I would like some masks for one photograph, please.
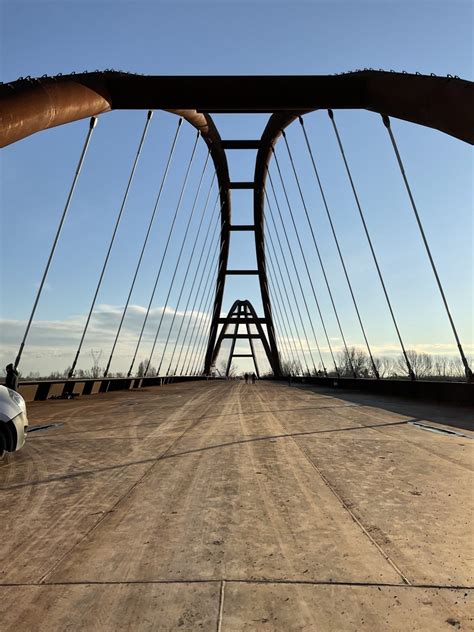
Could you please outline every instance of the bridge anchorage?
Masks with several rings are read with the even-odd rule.
[[[292,368],[296,374],[320,377],[370,378],[381,382],[380,365],[374,354],[349,261],[338,234],[310,135],[305,128],[305,116],[319,109],[328,112],[325,120],[336,143],[367,249],[377,275],[381,302],[399,349],[404,376],[415,382],[418,376],[372,236],[337,121],[338,109],[363,109],[376,113],[393,151],[419,234],[441,298],[440,305],[449,323],[467,382],[472,382],[473,376],[427,239],[391,125],[391,119],[397,118],[437,130],[465,142],[474,143],[473,84],[459,79],[375,71],[363,71],[336,76],[280,77],[152,77],[109,71],[19,81],[0,85],[0,146],[6,146],[40,130],[91,117],[85,143],[14,365],[18,368],[66,218],[99,115],[112,110],[148,110],[145,126],[99,276],[80,341],[67,378],[77,378],[76,367],[100,291],[148,129],[155,109],[178,115],[178,124],[158,194],[118,326],[102,377],[108,380],[116,348],[148,242],[183,120],[194,128],[195,141],[166,242],[157,269],[155,282],[125,381],[151,377],[151,358],[161,348],[158,377],[210,375],[224,340],[232,340],[226,371],[228,375],[233,356],[252,357],[257,375],[260,371],[253,342],[260,341],[274,377],[279,378]],[[341,307],[316,229],[317,213],[322,214],[343,273],[344,287],[368,364],[362,371],[351,354],[352,344],[341,314]],[[222,139],[212,115],[221,114],[269,113],[269,118],[260,138]],[[196,149],[203,140],[208,154],[179,249],[170,246],[177,216],[183,214],[183,198]],[[226,318],[222,316],[225,286],[231,276],[251,276],[258,281],[258,299],[263,313],[258,314],[249,300],[235,300]],[[170,286],[162,294],[162,312],[144,370],[136,373],[153,304],[159,294],[163,268],[174,270]],[[251,270],[228,266],[231,236],[243,231],[253,237],[256,264]],[[256,150],[253,179],[238,181],[231,179],[227,152],[242,152]],[[232,192],[247,189],[253,198],[253,223],[239,224],[232,222]],[[214,175],[187,265],[186,259],[193,230],[193,216],[208,163],[213,167]],[[303,182],[288,128],[294,123],[300,137],[298,142],[313,181]],[[213,184],[216,190],[214,234],[206,213]],[[235,353],[237,339],[249,339],[250,354]],[[312,186],[320,198],[317,209],[304,187]],[[178,293],[169,326],[164,316]],[[177,280],[185,267],[184,278],[180,291]],[[172,329],[179,324],[178,312],[184,316],[177,332]],[[201,229],[207,240],[199,243]],[[188,290],[187,280],[195,272]],[[217,266],[212,275],[213,256]],[[305,213],[295,214],[295,206]]]

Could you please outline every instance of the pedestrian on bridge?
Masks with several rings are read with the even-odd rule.
[[[244,375],[245,383],[248,384],[249,376],[250,375],[246,372]]]
[[[253,384],[257,383],[256,382],[257,377],[255,373],[252,373],[251,377],[252,383]]]

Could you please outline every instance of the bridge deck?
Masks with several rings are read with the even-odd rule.
[[[221,381],[178,384],[135,392],[120,392],[69,401],[36,402],[29,405],[31,424],[59,423],[64,425],[30,434],[26,448],[0,465],[2,542],[0,556],[0,589],[3,630],[252,630],[394,630],[429,630],[472,629],[473,544],[472,535],[472,438],[423,431],[408,421],[457,423],[466,426],[470,412],[344,393],[337,396],[321,389],[260,382],[256,386]],[[457,432],[474,437],[468,429]]]

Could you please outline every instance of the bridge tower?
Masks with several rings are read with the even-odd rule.
[[[237,334],[229,337],[226,332],[231,320],[239,319],[248,327],[250,320],[245,317],[250,316],[253,324],[257,325],[258,334],[253,335],[261,341],[274,376],[281,377],[280,359],[276,341],[268,284],[265,259],[263,210],[264,206],[264,189],[267,160],[262,170],[262,155],[269,153],[265,149],[265,139],[263,135],[261,140],[220,140],[222,154],[227,150],[258,150],[257,155],[254,180],[246,182],[228,180],[224,182],[220,178],[221,198],[226,208],[222,209],[221,240],[221,251],[216,286],[216,290],[204,367],[204,373],[209,374],[216,361],[223,338],[233,337],[232,350],[234,349],[236,337],[248,337],[251,344],[251,349],[257,375],[258,371],[250,329],[245,334]],[[229,276],[249,276],[258,276],[264,316],[257,316],[254,307],[247,301],[235,301],[226,319],[221,316],[222,303],[226,281]],[[228,269],[228,257],[231,235],[235,231],[243,231],[253,233],[255,240],[256,257],[257,265],[256,269]],[[253,190],[254,224],[231,224],[231,210],[232,190]],[[227,369],[228,374],[233,354],[231,352]],[[223,326],[218,337],[219,325]]]

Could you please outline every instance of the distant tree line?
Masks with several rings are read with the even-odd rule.
[[[417,379],[432,380],[457,380],[464,379],[465,375],[464,368],[460,358],[422,353],[412,350],[407,350],[407,356]],[[336,360],[340,377],[353,377],[353,368],[357,376],[367,378],[374,377],[373,367],[368,353],[355,347],[351,347],[338,354]],[[403,379],[408,377],[407,367],[403,354],[397,357],[386,356],[374,357],[374,364],[381,378],[392,379]],[[295,362],[282,362],[282,370],[285,375],[294,374],[303,374],[313,376],[324,376],[321,366],[317,371],[309,371]],[[335,369],[327,367],[327,376],[333,377],[337,376]]]

